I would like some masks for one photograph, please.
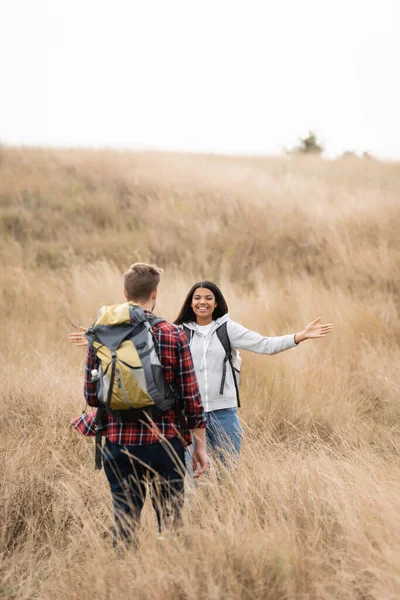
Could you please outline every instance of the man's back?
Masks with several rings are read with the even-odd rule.
[[[117,419],[109,415],[105,416],[103,434],[113,443],[136,446],[156,443],[163,439],[169,439],[182,436],[187,444],[191,443],[190,429],[204,426],[205,420],[198,386],[186,337],[182,329],[165,321],[153,325],[152,329],[160,362],[164,369],[164,376],[167,384],[174,384],[180,397],[180,407],[175,406],[162,413],[152,424],[147,420],[141,420],[134,423],[118,423]],[[98,407],[96,385],[91,380],[91,372],[98,367],[98,362],[93,349],[90,345],[87,350],[84,389],[84,394],[89,406]],[[95,436],[95,412],[90,412],[79,417],[73,422],[73,426],[81,433],[88,436]],[[183,408],[184,424],[183,428],[178,414]],[[150,311],[144,310],[145,316],[150,319],[155,317]]]

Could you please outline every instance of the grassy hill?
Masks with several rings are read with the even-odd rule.
[[[400,164],[354,159],[326,161],[315,158],[252,158],[78,150],[51,150],[0,148],[1,343],[0,347],[1,405],[0,597],[11,599],[98,598],[260,599],[392,599],[400,597],[399,461],[400,449]],[[82,410],[83,352],[68,345],[71,322],[88,326],[102,304],[122,301],[122,273],[135,260],[153,261],[165,269],[156,313],[173,320],[190,286],[204,277],[222,286],[233,319],[268,336],[294,332],[319,315],[336,328],[329,339],[303,343],[299,348],[272,358],[244,353],[241,390],[244,448],[239,467],[221,487],[213,474],[199,485],[186,507],[182,532],[160,544],[155,538],[154,516],[148,506],[144,513],[140,554],[115,557],[106,533],[112,521],[111,504],[104,474],[93,471],[93,444],[69,430],[69,420]]]

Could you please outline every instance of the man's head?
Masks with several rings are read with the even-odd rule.
[[[156,266],[144,263],[135,263],[130,266],[128,270],[124,275],[124,294],[127,300],[134,302],[154,311],[157,295],[157,288],[161,278],[162,270]]]

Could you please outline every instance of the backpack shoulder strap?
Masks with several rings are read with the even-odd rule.
[[[129,306],[129,311],[130,321],[133,326],[135,326],[141,323],[143,323],[148,320],[147,319],[142,308],[140,306],[131,304]]]
[[[184,324],[183,325],[183,329],[187,339],[189,346],[190,344],[190,343],[194,333],[195,332]]]
[[[227,331],[227,322],[225,321],[216,331],[218,337],[227,355],[231,356],[232,352],[231,346],[229,338]]]
[[[152,336],[155,349],[156,352],[159,358],[159,343],[158,339],[154,334],[153,327],[157,325],[158,324],[166,322],[165,319],[159,318],[155,316],[145,320],[147,321],[150,330],[151,336]]]
[[[183,413],[182,401],[181,398],[176,381],[172,381],[168,385],[174,396],[175,400],[179,425],[183,431],[185,424]],[[156,337],[153,332],[153,327],[161,323],[166,323],[168,322],[164,319],[155,316],[147,320],[151,329],[151,332],[153,337],[155,350],[160,360],[161,366],[163,366],[160,359],[159,352],[159,343]]]
[[[240,408],[240,400],[239,389],[237,381],[235,369],[234,370],[232,359],[232,349],[227,330],[227,322],[225,321],[216,331],[218,337],[225,351],[225,357],[223,365],[223,370],[220,389],[220,394],[223,394],[226,378],[226,363],[229,362],[231,369],[233,377],[236,392],[237,400],[237,404]]]
[[[156,317],[151,317],[153,318],[148,319],[148,321],[152,329],[155,325],[166,322],[165,319],[160,318]]]

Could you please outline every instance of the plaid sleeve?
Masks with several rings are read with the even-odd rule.
[[[203,407],[190,349],[184,332],[182,329],[179,334],[177,349],[177,367],[175,372],[176,380],[183,403],[188,429],[203,428],[207,425]]]
[[[84,385],[84,394],[87,404],[94,407],[98,406],[98,402],[96,390],[96,384],[91,382],[91,371],[98,367],[98,362],[93,350],[91,346],[88,346],[86,358],[85,374]]]
[[[90,411],[92,412],[82,414],[74,419],[71,423],[72,427],[77,431],[85,436],[95,436],[96,430],[96,422],[95,424],[96,411]]]

